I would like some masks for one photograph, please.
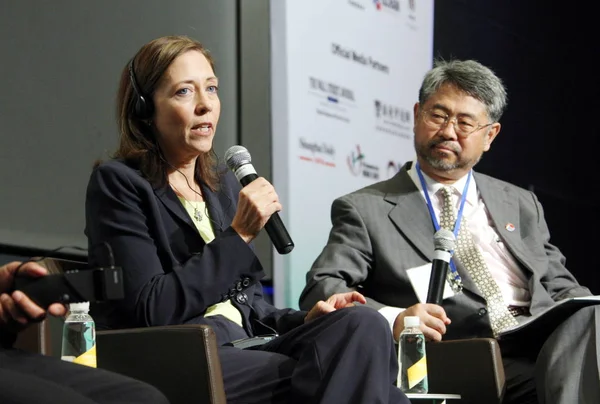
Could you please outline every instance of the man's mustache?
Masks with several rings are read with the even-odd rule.
[[[455,142],[449,141],[442,139],[434,139],[428,144],[428,148],[430,149],[438,145],[441,145],[446,148],[451,150],[456,153],[460,153],[462,150],[460,146]]]

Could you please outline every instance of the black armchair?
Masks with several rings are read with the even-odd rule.
[[[216,404],[226,404],[226,400],[215,334],[210,327],[202,325],[174,325],[170,326],[114,330],[97,332],[97,359],[98,367],[128,376],[149,383],[163,392],[172,404],[188,404],[192,402]],[[53,335],[48,319],[31,327],[20,333],[14,347],[54,357],[52,350],[52,339],[60,340],[61,335]],[[50,273],[57,273],[70,269],[87,269],[87,263],[55,258],[46,258],[39,263],[48,269]]]
[[[162,391],[173,404],[194,402],[217,404],[226,404],[226,399],[215,335],[210,327],[202,325],[175,325],[169,326],[102,331],[97,333],[97,353],[98,367],[109,370],[147,382]],[[446,341],[427,344],[429,387],[432,393],[460,394],[462,404],[501,404],[505,390],[505,378],[499,346],[495,339],[486,338]],[[20,333],[15,347],[50,355],[51,335],[47,320]],[[53,272],[75,267],[84,269],[86,263],[56,259],[47,259],[41,262]]]

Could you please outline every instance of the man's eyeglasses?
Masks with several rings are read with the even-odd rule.
[[[494,122],[482,125],[470,117],[454,117],[451,119],[445,112],[438,110],[422,110],[422,118],[425,124],[434,129],[439,129],[449,123],[453,124],[455,132],[459,137],[465,138],[477,131],[485,127],[492,125]]]

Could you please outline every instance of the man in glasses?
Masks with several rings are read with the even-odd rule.
[[[406,164],[395,177],[336,199],[332,206],[332,229],[327,244],[307,275],[307,284],[300,298],[300,307],[305,308],[330,295],[360,288],[369,305],[386,317],[396,340],[403,329],[403,318],[408,315],[420,317],[422,331],[432,341],[478,337],[498,337],[502,352],[507,384],[505,403],[569,403],[600,402],[599,345],[595,335],[599,335],[600,312],[595,305],[577,310],[556,327],[537,329],[536,316],[565,298],[590,296],[592,292],[579,284],[565,266],[565,257],[552,245],[541,205],[533,193],[502,181],[474,172],[473,168],[492,144],[502,127],[499,121],[508,101],[502,81],[490,69],[475,61],[439,61],[424,77],[414,109],[414,141],[416,159]],[[433,235],[442,228],[452,231],[457,240],[447,279],[448,286],[441,305],[425,303],[434,250]],[[506,338],[506,330],[524,325],[512,338]]]

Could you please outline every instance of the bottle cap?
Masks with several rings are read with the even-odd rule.
[[[419,327],[420,323],[420,318],[417,316],[407,316],[405,317],[404,318],[404,327]]]
[[[89,302],[82,302],[78,303],[70,303],[69,306],[69,310],[72,312],[78,311],[79,312],[88,312],[89,310]]]

